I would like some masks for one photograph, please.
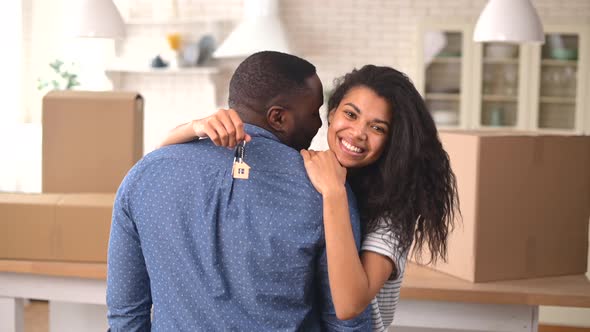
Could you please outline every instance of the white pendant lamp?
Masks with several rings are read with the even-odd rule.
[[[102,38],[122,39],[125,35],[125,25],[120,14],[112,0],[73,0],[68,2],[70,3],[72,16],[70,16],[71,24],[68,30],[68,34],[73,37]]]
[[[489,0],[479,17],[475,28],[474,37],[474,41],[479,42],[500,42],[520,44],[523,43],[544,43],[545,38],[541,21],[535,9],[529,0]]]
[[[244,0],[244,15],[242,20],[236,28],[213,54],[214,58],[227,58],[246,57],[257,52],[267,50],[289,53],[290,51],[285,32],[278,13],[278,0]]]

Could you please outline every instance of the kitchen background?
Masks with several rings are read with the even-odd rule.
[[[280,0],[279,11],[293,53],[306,58],[316,65],[326,91],[331,88],[333,79],[357,67],[369,63],[392,66],[408,74],[423,91],[430,105],[451,112],[435,114],[443,127],[486,129],[503,125],[530,130],[541,129],[543,121],[551,121],[555,109],[566,109],[570,115],[556,120],[554,129],[577,133],[590,133],[590,111],[585,96],[590,94],[588,72],[589,49],[584,55],[580,50],[588,45],[590,18],[590,0],[533,0],[545,26],[566,29],[565,42],[580,51],[578,56],[564,56],[565,63],[535,60],[535,48],[501,51],[499,59],[484,62],[482,54],[493,55],[493,50],[483,49],[470,40],[470,34],[486,0]],[[72,41],[63,37],[64,26],[71,20],[68,1],[22,0],[22,6],[12,0],[2,15],[9,26],[4,30],[6,45],[15,45],[12,53],[5,51],[6,82],[13,82],[3,87],[2,98],[8,106],[0,112],[0,190],[40,191],[40,145],[41,99],[47,89],[39,89],[39,79],[50,77],[52,71],[48,64],[58,59],[64,60],[65,69],[80,73],[80,89],[117,89],[138,91],[145,97],[145,153],[151,151],[168,130],[180,123],[209,114],[224,105],[228,78],[235,61],[212,60],[199,67],[170,70],[152,70],[149,62],[160,52],[165,60],[171,60],[167,37],[176,36],[192,45],[210,34],[218,46],[242,17],[244,4],[243,0],[120,0],[114,1],[126,22],[126,38],[116,41]],[[541,308],[541,321],[550,324],[573,324],[590,327],[590,311],[581,309]],[[440,49],[428,71],[423,68],[426,31],[442,32],[446,39],[458,49]],[[575,78],[565,96],[547,96],[531,83],[562,82],[564,75]],[[493,92],[486,85],[497,66],[511,68],[501,79],[514,86],[503,93]],[[449,71],[462,70],[456,87],[449,89],[444,81],[432,90],[427,81],[448,75]],[[550,105],[545,118],[533,109],[543,102]],[[547,66],[546,71],[564,70],[560,78],[538,70],[538,66]],[[314,143],[315,148],[323,148],[323,127]],[[79,62],[77,66],[68,67],[71,61]],[[474,68],[483,63],[481,72]],[[542,53],[552,52],[546,46]]]

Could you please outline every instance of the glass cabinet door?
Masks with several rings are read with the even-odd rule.
[[[459,128],[462,124],[462,111],[465,101],[462,90],[464,67],[464,55],[465,34],[460,31],[446,31],[434,29],[429,29],[424,31],[423,39],[424,43],[423,48],[424,74],[423,96],[438,128]]]
[[[477,76],[477,83],[479,87],[479,93],[475,94],[480,98],[477,99],[479,109],[477,123],[477,127],[484,128],[488,127],[493,128],[502,127],[515,128],[520,126],[520,114],[522,107],[520,104],[522,91],[524,90],[521,77],[522,68],[520,58],[521,58],[520,49],[517,45],[501,43],[484,43],[480,45],[479,52],[480,56],[478,58],[481,62],[475,71],[482,76]]]
[[[574,130],[576,126],[576,99],[579,81],[579,73],[578,52],[580,48],[580,36],[573,33],[548,33],[546,37],[545,44],[541,47],[540,56],[538,100],[536,118],[536,128],[541,129]]]

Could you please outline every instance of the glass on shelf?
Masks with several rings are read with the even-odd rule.
[[[482,91],[484,95],[518,96],[518,66],[511,64],[506,64],[499,66],[495,64],[484,64],[483,73]]]
[[[506,69],[503,74],[503,79],[502,83],[503,89],[504,94],[508,96],[513,96],[517,95],[518,85],[518,77],[517,68],[506,68]]]
[[[517,104],[508,102],[482,102],[482,110],[480,122],[481,126],[506,127],[511,127],[516,125]]]
[[[494,84],[495,82],[494,77],[495,72],[488,70],[484,69],[483,76],[483,80],[482,91],[484,95],[490,95],[494,93],[496,89]]]
[[[541,71],[541,96],[570,97],[576,96],[577,82],[577,67],[573,66],[544,66]]]

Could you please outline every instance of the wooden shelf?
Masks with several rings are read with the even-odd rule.
[[[426,93],[426,99],[435,100],[457,101],[461,100],[460,99],[460,94],[458,93]]]
[[[484,64],[493,64],[512,65],[518,65],[520,59],[516,58],[484,58],[483,61]]]
[[[557,97],[545,96],[541,96],[540,98],[540,102],[543,103],[549,103],[568,104],[574,104],[577,102],[576,101],[575,97]]]
[[[515,96],[499,95],[483,95],[481,100],[488,102],[517,102],[518,100],[519,99]]]
[[[542,65],[549,66],[577,66],[579,61],[575,60],[565,60],[547,59],[543,59],[541,62]]]

